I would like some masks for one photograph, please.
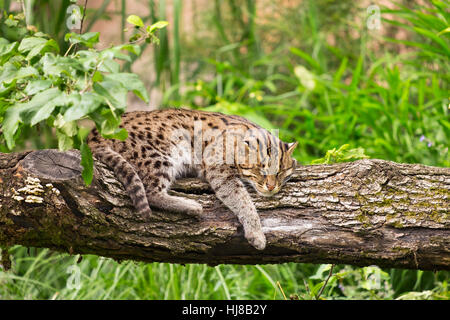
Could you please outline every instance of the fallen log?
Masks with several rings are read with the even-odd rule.
[[[417,164],[402,164],[380,160],[366,160],[330,165],[301,166],[280,193],[271,198],[260,197],[250,189],[251,194],[259,212],[268,244],[265,250],[259,251],[250,246],[244,237],[242,228],[233,214],[223,206],[206,184],[196,179],[183,179],[173,186],[172,194],[196,200],[204,206],[204,213],[200,218],[153,209],[153,215],[149,221],[143,221],[135,215],[133,207],[122,186],[103,163],[95,162],[94,182],[87,188],[81,178],[80,156],[77,151],[61,152],[54,150],[41,150],[32,152],[0,154],[0,246],[8,247],[16,244],[35,247],[44,247],[72,254],[93,254],[120,260],[132,260],[150,262],[225,264],[260,264],[292,262],[327,263],[432,270],[450,270],[450,168],[431,167]]]

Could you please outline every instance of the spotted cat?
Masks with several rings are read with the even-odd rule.
[[[297,162],[291,157],[297,143],[285,143],[264,129],[242,117],[204,111],[180,109],[164,109],[147,112],[142,111],[125,113],[122,117],[121,126],[128,131],[128,138],[124,141],[102,138],[95,128],[88,137],[88,143],[95,158],[112,168],[118,179],[124,186],[139,214],[151,216],[151,206],[165,210],[200,215],[203,207],[195,201],[174,196],[168,194],[171,184],[178,178],[188,173],[194,173],[209,184],[217,196],[237,217],[243,226],[246,239],[258,250],[265,249],[266,241],[256,209],[242,181],[248,181],[260,195],[270,196],[278,192],[294,171]]]

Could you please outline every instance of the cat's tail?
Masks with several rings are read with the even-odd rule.
[[[131,164],[123,157],[118,153],[108,147],[102,147],[100,148],[96,148],[92,150],[94,157],[106,165],[113,170],[118,180],[122,183],[134,206],[141,217],[148,219],[151,215],[151,210],[149,206],[144,185],[143,185],[142,181]]]

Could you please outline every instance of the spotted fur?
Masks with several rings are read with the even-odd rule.
[[[296,164],[291,154],[298,143],[284,143],[266,130],[241,117],[202,111],[179,109],[165,109],[148,112],[132,112],[123,114],[121,126],[128,131],[128,138],[124,141],[102,138],[96,129],[88,136],[88,143],[96,158],[112,168],[116,176],[124,186],[138,212],[144,216],[149,216],[151,212],[150,206],[166,210],[200,215],[203,207],[195,201],[174,196],[168,194],[171,184],[178,178],[188,173],[195,173],[210,184],[216,195],[238,218],[244,229],[245,237],[256,249],[265,249],[266,241],[256,209],[242,181],[248,181],[261,195],[270,196],[278,192],[292,174]]]

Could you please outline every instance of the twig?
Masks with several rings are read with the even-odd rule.
[[[82,34],[84,19],[85,19],[87,6],[88,0],[85,0],[83,11],[83,15],[81,20],[79,32],[80,36]],[[78,49],[78,44],[79,43],[75,44],[74,51],[76,52]]]
[[[324,283],[316,297],[316,299],[319,299],[324,290],[324,289],[326,286],[328,282],[332,275],[333,267],[334,269],[335,264],[332,264],[327,278]]]
[[[65,54],[64,53],[64,57],[68,57],[67,56],[72,48],[73,46],[74,48],[74,44],[76,47],[76,44],[72,43],[69,47]]]
[[[79,34],[82,34],[83,25],[86,14],[86,11],[88,0],[85,0],[84,8],[83,11],[83,15],[81,21],[80,27]]]

